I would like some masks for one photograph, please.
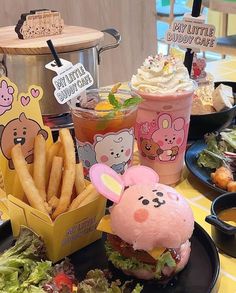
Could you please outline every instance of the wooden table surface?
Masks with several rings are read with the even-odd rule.
[[[210,72],[213,76],[215,81],[235,81],[236,83],[236,58],[231,58],[233,59],[224,59],[207,63],[206,71]]]

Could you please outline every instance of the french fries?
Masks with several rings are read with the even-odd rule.
[[[51,169],[53,158],[53,157],[57,155],[61,146],[61,142],[59,141],[57,141],[57,142],[51,145],[48,150],[46,154],[46,186],[48,185],[49,177],[49,176]]]
[[[51,205],[52,209],[56,209],[57,205],[58,207],[59,200],[56,196],[52,196],[50,200],[48,202],[50,207]]]
[[[67,210],[70,204],[71,197],[74,183],[75,179],[75,165],[76,161],[75,156],[74,143],[69,130],[65,128],[64,129],[60,129],[59,134],[60,139],[64,149],[64,167],[61,194],[58,205],[52,216],[53,220],[54,219],[59,215]]]
[[[76,164],[75,169],[75,183],[76,193],[79,194],[84,190],[86,186],[85,183],[83,172],[83,167],[82,163],[78,163],[80,164]]]
[[[48,188],[47,193],[47,198],[48,202],[53,196],[59,195],[58,194],[60,187],[62,174],[63,160],[62,158],[58,156],[54,156],[52,163]]]
[[[20,144],[14,146],[11,153],[13,162],[25,195],[25,201],[33,207],[51,216],[53,220],[62,213],[76,209],[94,200],[98,197],[98,193],[91,183],[87,187],[84,177],[82,163],[76,164],[74,145],[69,129],[59,129],[59,140],[46,149],[46,143],[42,135],[38,135],[35,137],[34,148],[34,166],[27,165]],[[33,167],[33,175],[31,175],[29,169]]]
[[[85,200],[89,197],[91,197],[91,193],[93,197],[95,195],[97,196],[98,194],[95,188],[92,184],[91,184],[87,186],[86,189],[73,200],[69,208],[69,211],[73,210],[79,207],[83,202]]]
[[[12,148],[11,153],[12,158],[14,165],[16,171],[27,198],[29,202],[32,207],[41,211],[47,214],[48,214],[48,212],[44,204],[44,201],[39,192],[39,191],[35,185],[33,179],[28,170],[26,161],[25,160],[21,149],[21,145],[17,144]]]
[[[61,145],[58,151],[58,154],[57,155],[62,158],[64,158],[64,150],[63,145]]]
[[[33,175],[33,180],[34,178],[35,185],[39,191],[40,194],[44,201],[45,199],[46,201],[46,189],[45,191],[46,183],[46,178],[45,174],[46,164],[46,143],[44,137],[40,134],[36,136],[34,143],[34,156]]]

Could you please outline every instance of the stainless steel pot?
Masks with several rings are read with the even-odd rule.
[[[0,63],[0,75],[4,74],[17,84],[19,91],[26,91],[28,87],[33,84],[41,86],[44,92],[44,96],[40,103],[41,111],[44,116],[57,116],[70,111],[66,104],[62,105],[58,103],[54,97],[54,87],[52,83],[52,79],[55,75],[54,72],[45,69],[45,65],[54,59],[51,54],[37,55],[22,55],[4,54],[2,60]],[[62,53],[59,54],[60,57],[69,61],[75,64],[79,62],[83,64],[86,69],[90,72],[93,77],[94,81],[92,88],[95,88],[99,86],[99,65],[101,58],[101,53],[107,50],[117,47],[121,40],[121,36],[117,30],[111,28],[101,31],[114,37],[115,41],[114,43],[105,45],[101,47],[96,46],[80,50]]]

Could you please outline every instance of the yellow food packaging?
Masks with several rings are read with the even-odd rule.
[[[41,88],[34,85],[30,86],[26,93],[18,93],[18,87],[6,77],[0,77],[0,88],[8,90],[11,96],[10,99],[11,104],[7,107],[0,111],[0,175],[1,182],[0,189],[0,210],[3,214],[1,219],[6,220],[10,218],[12,227],[13,235],[18,236],[21,226],[26,226],[42,237],[45,243],[48,257],[51,261],[55,262],[63,258],[101,238],[102,232],[96,230],[97,225],[105,213],[106,200],[102,196],[98,195],[85,203],[81,207],[71,211],[66,212],[58,216],[54,221],[46,214],[33,208],[28,204],[16,173],[12,164],[9,154],[12,147],[11,142],[20,137],[22,139],[24,130],[26,133],[26,139],[30,140],[34,139],[33,135],[36,127],[37,135],[40,130],[43,134],[47,133],[46,144],[48,148],[52,143],[52,135],[50,129],[43,124],[39,103],[39,100],[44,96]],[[34,121],[34,130],[27,126]],[[32,164],[28,163],[28,168],[32,173]],[[91,182],[86,182],[87,186]],[[12,131],[7,130],[12,129]]]
[[[58,216],[54,222],[49,216],[35,209],[12,195],[8,195],[8,210],[14,236],[18,236],[22,225],[28,227],[43,238],[47,249],[47,256],[51,261],[55,262],[65,257],[101,238],[102,232],[95,230],[100,220],[104,215],[106,201],[102,196],[98,195],[98,197],[94,200],[81,207],[69,212],[66,212]]]

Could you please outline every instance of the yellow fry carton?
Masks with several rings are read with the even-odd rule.
[[[102,237],[102,232],[95,230],[100,220],[104,215],[105,205],[105,201],[102,196],[98,195],[96,199],[79,208],[69,212],[66,212],[57,217],[53,222],[49,216],[31,207],[19,199],[9,194],[8,199],[8,206],[11,223],[14,236],[18,236],[22,225],[28,227],[43,238],[47,249],[47,255],[49,259],[55,262],[65,257],[97,240]]]
[[[106,202],[104,198],[97,193],[89,200],[87,198],[79,208],[65,212],[59,216],[53,221],[48,214],[42,212],[30,206],[24,193],[11,158],[11,149],[17,144],[21,144],[21,149],[27,163],[27,166],[31,175],[33,169],[34,139],[38,134],[42,134],[46,141],[47,149],[53,143],[52,138],[51,130],[43,124],[39,103],[39,101],[43,96],[43,92],[41,88],[34,85],[30,86],[27,92],[23,93],[18,93],[18,87],[6,77],[0,77],[0,94],[4,97],[2,103],[0,103],[0,203],[0,209],[3,214],[2,219],[6,219],[10,218],[14,237],[18,236],[21,226],[26,226],[42,237],[46,245],[48,258],[55,262],[67,256],[93,242],[101,237],[102,233],[96,230],[96,228],[100,220],[104,215]],[[86,181],[86,185],[91,184]]]

